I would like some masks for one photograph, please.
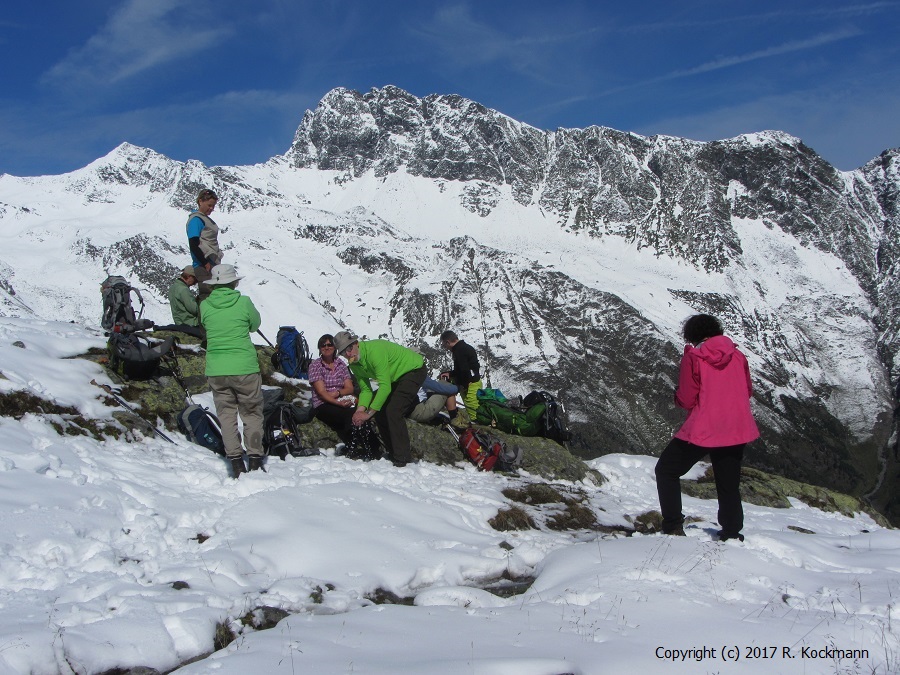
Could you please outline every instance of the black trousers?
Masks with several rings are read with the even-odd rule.
[[[321,405],[314,409],[314,415],[337,433],[342,443],[349,444],[352,424],[352,417],[356,409],[355,406],[345,407],[332,404],[324,401]]]
[[[712,448],[698,446],[674,437],[661,454],[655,469],[662,521],[663,531],[669,531],[682,525],[684,521],[680,478],[708,454],[712,464],[719,504],[718,520],[723,532],[732,535],[739,534],[743,527],[743,512],[739,489],[742,461],[745,444]]]
[[[391,385],[391,391],[383,406],[374,417],[382,442],[391,458],[395,460],[408,462],[413,459],[411,451],[406,419],[418,402],[418,391],[425,379],[428,370],[424,367],[407,372]]]

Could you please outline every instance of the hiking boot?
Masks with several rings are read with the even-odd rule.
[[[679,519],[663,520],[660,526],[660,529],[663,534],[675,536],[686,536],[683,528],[684,520],[683,516]]]
[[[732,539],[736,539],[740,541],[740,542],[744,542],[744,535],[740,533],[734,533],[726,532],[723,530],[721,530],[716,533],[720,541],[726,541]]]
[[[265,471],[263,464],[263,457],[260,455],[251,455],[248,457],[249,461],[249,465],[248,470],[251,471],[261,470]]]
[[[243,458],[242,456],[230,458],[232,469],[232,477],[235,479],[239,478],[240,474],[246,473],[246,469]]]
[[[401,468],[406,466],[410,464],[417,464],[419,460],[412,458],[414,459],[407,460],[391,459],[392,464],[396,467]]]

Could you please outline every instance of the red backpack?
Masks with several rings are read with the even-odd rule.
[[[457,441],[466,459],[483,471],[495,470],[509,472],[517,471],[523,460],[523,451],[518,445],[508,446],[498,437],[488,432],[477,430],[471,426],[467,428],[460,435],[452,426],[448,424],[444,426]]]
[[[491,471],[505,449],[505,444],[497,437],[485,432],[479,432],[470,427],[463,431],[458,440],[461,448],[466,458],[482,471]]]

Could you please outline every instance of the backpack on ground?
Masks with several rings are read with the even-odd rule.
[[[276,338],[276,351],[272,358],[273,366],[287,377],[306,379],[308,375],[308,368],[311,361],[311,356],[307,342],[302,331],[298,331],[294,326],[280,326]]]
[[[276,403],[273,409],[265,419],[264,423],[263,446],[266,455],[275,455],[284,460],[288,454],[295,457],[310,456],[321,454],[317,449],[303,447],[298,430],[298,425],[293,404],[283,401]]]
[[[277,388],[265,388],[262,390],[263,398],[263,415],[264,419],[268,417],[272,411],[274,411],[278,404],[285,401],[285,397],[284,390],[279,387]]]
[[[102,305],[103,311],[101,321],[101,326],[104,330],[117,332],[139,330],[143,330],[154,326],[152,321],[141,318],[144,308],[144,302],[139,290],[131,286],[123,276],[110,275],[101,285]],[[136,315],[131,300],[132,291],[140,303],[140,310]]]
[[[109,360],[109,368],[123,379],[130,380],[145,380],[154,377],[158,372],[162,358],[170,352],[174,343],[174,337],[169,337],[162,343],[152,347],[147,339],[138,337],[135,333],[112,332],[107,343],[107,349]]]
[[[503,404],[508,403],[508,400],[501,390],[490,388],[484,388],[482,389],[478,389],[476,393],[476,397],[479,402],[479,404],[484,401],[491,401]]]
[[[545,405],[541,403],[532,406],[525,410],[512,408],[493,400],[482,400],[477,408],[474,421],[478,424],[495,428],[506,433],[522,436],[537,436],[542,432],[541,419],[545,410]]]
[[[176,422],[179,430],[192,442],[207,448],[220,455],[225,455],[225,450],[221,432],[221,425],[218,419],[210,410],[192,402],[178,414]]]
[[[525,406],[534,406],[543,404],[546,410],[540,420],[540,428],[539,435],[560,442],[570,441],[571,435],[563,419],[564,407],[552,395],[545,391],[533,391],[521,400]]]
[[[270,387],[262,389],[263,397],[263,415],[264,419],[268,418],[271,413],[280,405],[289,405],[296,424],[307,424],[313,419],[313,410],[311,404],[301,407],[295,402],[286,402],[284,390],[279,387]]]
[[[472,427],[467,427],[457,439],[465,457],[480,470],[485,471],[497,470],[502,471],[511,471],[517,469],[522,461],[522,450],[517,446],[507,447],[506,443],[496,436],[487,432],[477,430]]]
[[[511,445],[504,444],[495,466],[495,470],[505,472],[510,472],[517,471],[523,462],[523,452],[520,446],[516,445]]]

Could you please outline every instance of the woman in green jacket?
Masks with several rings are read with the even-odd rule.
[[[212,269],[211,278],[203,283],[214,288],[207,299],[200,305],[201,322],[207,333],[206,374],[221,425],[226,454],[232,465],[234,479],[246,470],[238,424],[239,414],[244,426],[243,440],[248,454],[250,472],[262,468],[263,454],[263,401],[260,370],[256,350],[250,339],[250,333],[258,330],[261,322],[260,315],[250,299],[235,289],[239,279],[232,265],[218,265]]]

